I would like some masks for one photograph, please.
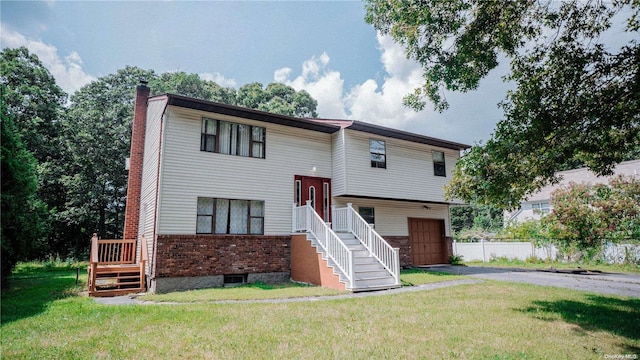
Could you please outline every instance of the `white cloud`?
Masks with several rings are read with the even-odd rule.
[[[223,87],[231,87],[235,88],[237,84],[236,80],[234,79],[228,79],[221,74],[217,72],[213,73],[200,73],[199,76],[204,80],[212,81]]]
[[[501,113],[493,104],[497,104],[505,94],[506,85],[500,81],[499,74],[490,75],[480,85],[477,91],[464,94],[458,93],[447,93],[451,108],[443,113],[436,113],[428,103],[425,110],[417,112],[403,105],[403,97],[423,84],[422,69],[416,62],[406,59],[403,47],[395,43],[391,37],[378,34],[377,39],[385,74],[381,82],[369,79],[348,89],[344,89],[344,81],[340,72],[329,68],[330,58],[325,52],[319,57],[313,57],[303,63],[301,75],[292,78],[293,72],[292,68],[282,68],[274,71],[274,80],[287,84],[298,90],[307,90],[318,102],[317,110],[320,118],[330,118],[358,120],[413,132],[444,139],[472,144],[476,141],[488,137]]]
[[[274,80],[277,82],[284,83],[288,81],[289,76],[293,73],[293,69],[286,67],[285,68],[277,69],[274,73]]]
[[[74,51],[63,58],[59,55],[56,47],[46,44],[42,41],[29,39],[17,32],[9,30],[4,26],[0,25],[0,41],[3,47],[15,48],[23,46],[27,48],[30,53],[37,55],[40,60],[56,79],[56,83],[68,94],[71,94],[96,78],[86,73],[82,67],[83,62],[79,54]]]
[[[287,84],[298,90],[307,90],[318,102],[318,112],[320,117],[360,120],[397,128],[404,128],[407,122],[420,118],[424,118],[426,111],[418,113],[403,106],[402,98],[414,88],[420,85],[421,73],[419,66],[405,58],[403,49],[394,43],[392,39],[386,36],[378,35],[378,41],[384,68],[387,74],[382,84],[370,79],[349,89],[344,89],[344,81],[340,73],[329,68],[330,58],[325,52],[318,57],[314,56],[302,64],[302,74],[291,80],[293,70],[289,68],[282,68],[275,71],[273,80]]]
[[[344,82],[339,72],[328,69],[327,66],[330,60],[329,56],[324,52],[319,58],[313,57],[302,64],[302,74],[291,81],[290,77],[294,70],[287,68],[277,69],[274,73],[274,80],[291,86],[298,91],[305,90],[314,98],[318,101],[318,105],[317,110],[320,117],[327,118],[334,118],[343,119],[347,118],[343,97],[343,90]]]

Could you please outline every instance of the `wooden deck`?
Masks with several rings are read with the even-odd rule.
[[[95,233],[92,240],[90,263],[88,268],[89,274],[88,288],[90,296],[101,297],[105,297],[121,295],[132,293],[145,292],[145,268],[147,260],[146,249],[146,239],[142,235],[141,242],[141,252],[138,260],[136,263],[136,240],[98,240]]]

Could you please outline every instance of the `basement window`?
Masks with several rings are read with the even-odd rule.
[[[225,274],[224,277],[223,284],[226,286],[235,286],[245,284],[247,283],[248,274]]]
[[[375,211],[373,207],[364,207],[360,206],[358,209],[359,214],[367,223],[368,224],[375,224]]]

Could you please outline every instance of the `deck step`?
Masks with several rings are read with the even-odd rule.
[[[140,287],[136,287],[138,288],[118,289],[103,290],[89,291],[89,295],[93,297],[110,297],[131,294],[140,293],[145,291],[145,289]]]

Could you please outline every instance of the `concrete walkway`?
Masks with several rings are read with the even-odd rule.
[[[603,294],[610,294],[640,298],[640,275],[611,273],[597,273],[575,274],[567,273],[562,270],[551,272],[547,270],[467,266],[435,266],[424,269],[431,271],[444,272],[452,274],[463,275],[481,279],[516,282],[573,289]]]
[[[224,304],[247,303],[290,303],[320,301],[357,298],[398,294],[421,291],[425,291],[467,284],[474,284],[483,282],[483,280],[477,279],[464,279],[460,280],[455,280],[412,286],[386,290],[367,292],[350,293],[341,295],[327,296],[303,297],[275,299],[247,300],[227,300],[204,302],[197,302],[197,304]],[[195,303],[154,302],[138,300],[135,296],[125,295],[126,296],[108,297],[101,298],[99,297],[94,298],[97,303],[105,305],[187,305]]]

